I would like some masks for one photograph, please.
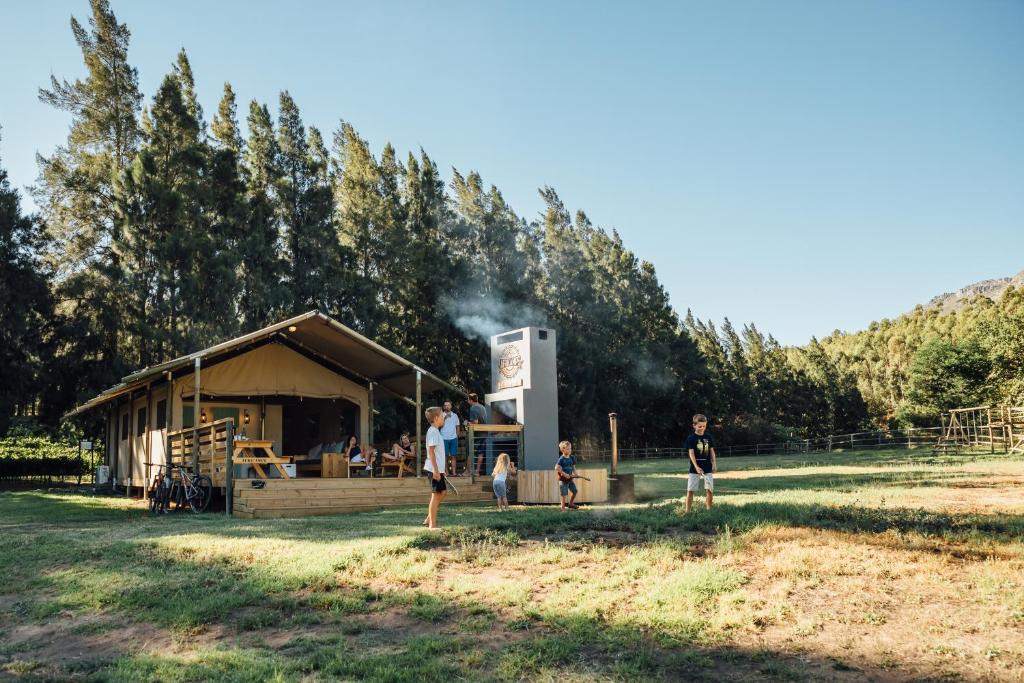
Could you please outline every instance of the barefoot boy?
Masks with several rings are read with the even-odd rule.
[[[431,529],[439,528],[437,524],[437,515],[439,507],[446,494],[445,474],[445,445],[440,429],[444,424],[445,417],[441,407],[429,407],[425,412],[425,417],[431,426],[427,432],[425,441],[427,449],[427,457],[424,462],[423,469],[427,473],[431,491],[431,495],[425,526]]]
[[[716,470],[716,455],[713,441],[710,435],[705,433],[707,426],[707,419],[703,414],[698,414],[693,417],[693,433],[687,437],[685,446],[690,461],[685,510],[688,514],[692,507],[694,493],[697,489],[699,482],[703,479],[706,498],[706,508],[711,510],[713,503],[713,474]]]
[[[572,455],[572,447],[570,441],[561,441],[559,445],[560,454],[555,467],[556,475],[559,481],[561,509],[564,513],[565,509],[574,509],[579,508],[574,502],[578,492],[573,478],[575,461]]]

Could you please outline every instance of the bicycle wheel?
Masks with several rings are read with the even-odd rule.
[[[186,499],[193,512],[198,513],[205,511],[209,505],[212,497],[212,483],[209,477],[204,475],[200,475],[192,480],[186,491]]]
[[[183,487],[179,481],[175,480],[172,483],[168,492],[165,509],[169,512],[171,509],[171,505],[173,502],[175,510],[179,510],[184,506]]]
[[[171,486],[169,481],[164,480],[158,491],[157,498],[157,513],[166,513],[170,511],[170,504]]]
[[[148,492],[149,512],[155,514],[159,512],[159,507],[160,495],[162,487],[162,483],[159,477],[154,479],[154,480]]]

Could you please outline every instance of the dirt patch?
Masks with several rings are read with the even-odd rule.
[[[23,654],[27,658],[53,665],[65,666],[91,660],[108,660],[129,652],[143,652],[176,650],[177,646],[169,631],[148,623],[126,623],[122,620],[116,622],[104,617],[89,615],[60,617],[37,624],[27,624],[14,627],[4,635],[3,642],[5,648]]]

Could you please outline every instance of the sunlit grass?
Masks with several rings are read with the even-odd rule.
[[[903,451],[722,460],[714,509],[683,514],[684,469],[679,461],[628,463],[644,502],[564,514],[553,508],[516,506],[506,515],[489,506],[448,503],[442,508],[443,533],[423,532],[421,507],[317,518],[239,521],[219,515],[150,517],[130,500],[25,492],[0,494],[0,574],[6,578],[0,593],[0,666],[25,679],[166,680],[557,680],[826,678],[840,674],[1010,679],[1024,667],[1024,492],[1024,460],[997,456],[944,457]],[[58,656],[64,648],[84,648],[95,642],[111,643],[100,655],[79,661]],[[145,627],[147,640],[130,635]]]

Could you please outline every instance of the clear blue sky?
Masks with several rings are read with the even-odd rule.
[[[275,107],[279,90],[290,89],[306,119],[330,135],[341,117],[352,122],[378,151],[389,140],[403,153],[421,146],[446,169],[477,170],[529,219],[541,210],[536,187],[550,183],[572,210],[583,208],[597,225],[617,229],[637,255],[653,262],[677,309],[715,320],[751,321],[789,344],[840,329],[854,330],[978,279],[1011,275],[1024,268],[1024,2],[1014,0],[598,3],[594,2],[246,2],[113,0],[114,13],[134,32],[130,54],[148,101],[182,45],[189,53],[208,118],[229,79],[243,104],[254,97]],[[0,2],[0,125],[4,126],[0,158],[19,189],[35,181],[35,152],[47,154],[66,137],[68,118],[37,102],[36,91],[52,74],[73,79],[84,71],[67,23],[71,14],[87,19],[87,1]]]

